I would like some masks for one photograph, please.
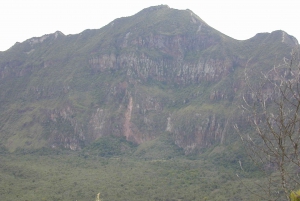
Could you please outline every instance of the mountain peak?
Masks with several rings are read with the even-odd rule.
[[[162,5],[152,6],[144,9],[140,12],[146,12],[144,11],[149,12],[159,10],[165,9],[169,9],[171,8],[167,5],[160,4]]]
[[[283,43],[287,44],[291,46],[298,46],[299,44],[297,40],[294,36],[290,35],[284,31],[282,30],[278,30],[271,33],[272,34],[278,34],[281,41]]]

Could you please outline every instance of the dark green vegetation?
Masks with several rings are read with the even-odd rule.
[[[132,147],[122,154],[116,153],[113,156],[111,148],[115,147],[115,143],[124,143],[121,138],[119,142],[107,138],[105,148],[101,147],[99,153],[95,153],[95,147],[99,146],[102,142],[97,142],[88,149],[79,152],[61,151],[57,151],[46,149],[36,150],[26,154],[24,150],[18,150],[13,154],[9,154],[2,151],[0,167],[0,190],[1,200],[11,201],[16,199],[21,200],[45,200],[52,201],[95,200],[96,193],[101,192],[102,200],[176,200],[255,200],[255,196],[246,189],[244,185],[253,190],[257,190],[255,185],[252,184],[253,181],[259,179],[261,175],[256,171],[250,171],[251,174],[241,171],[236,162],[230,161],[225,163],[224,160],[221,165],[216,165],[220,159],[216,157],[212,150],[210,156],[197,157],[192,160],[182,156],[180,150],[172,153],[178,157],[167,159],[163,159],[164,153],[159,155],[156,150],[156,159],[150,159],[149,154],[151,154],[151,145],[146,148],[147,156],[142,154],[140,149],[138,152],[136,147]],[[173,148],[169,144],[164,151],[169,151]],[[232,155],[230,155],[231,160],[239,160]],[[101,155],[109,155],[112,157],[101,157]],[[240,179],[235,175],[240,174]],[[248,171],[247,166],[243,167]]]
[[[252,132],[246,117],[237,106],[242,103],[242,94],[251,98],[251,94],[246,87],[244,73],[247,67],[251,83],[255,83],[262,71],[267,71],[276,63],[283,62],[283,58],[288,60],[292,49],[298,46],[297,40],[283,31],[260,34],[246,41],[237,41],[215,30],[189,10],[177,10],[164,6],[155,6],[143,10],[132,16],[115,20],[99,30],[88,30],[76,35],[65,35],[59,32],[32,39],[16,44],[7,51],[0,53],[0,131],[1,159],[0,180],[5,200],[14,200],[20,198],[24,200],[93,200],[99,191],[105,200],[206,200],[254,200],[254,194],[247,190],[246,185],[254,191],[259,190],[253,181],[264,184],[263,175],[247,160],[232,124],[238,124],[243,133]]]

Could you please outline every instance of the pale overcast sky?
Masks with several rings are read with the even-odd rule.
[[[253,37],[256,33],[265,32],[271,32],[275,30],[283,30],[300,40],[300,1],[298,0],[153,0],[149,1],[139,0],[53,0],[2,0],[0,6],[0,51],[4,51],[10,47],[16,42],[22,42],[27,39],[40,36],[54,32],[58,30],[67,35],[79,33],[86,29],[97,29],[102,27],[116,18],[133,15],[144,8],[156,5],[165,4],[176,9],[190,9],[209,25],[227,35],[236,39],[243,40]]]

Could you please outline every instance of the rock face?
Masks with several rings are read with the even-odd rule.
[[[240,100],[240,94],[245,91],[243,73],[245,67],[250,68],[255,72],[262,68],[267,69],[274,64],[269,62],[274,58],[288,59],[288,53],[299,44],[296,39],[284,32],[278,31],[268,34],[259,34],[247,41],[237,41],[213,29],[189,10],[179,11],[163,5],[145,9],[133,16],[116,20],[99,30],[87,30],[77,35],[66,36],[59,32],[28,40],[15,45],[7,51],[0,53],[0,113],[0,137],[2,144],[12,150],[19,148],[38,148],[44,146],[77,150],[106,135],[124,136],[129,141],[139,144],[155,139],[166,132],[172,134],[174,143],[188,154],[219,144],[230,143],[232,136],[232,123],[238,122],[241,116],[236,106]]]
[[[140,55],[134,54],[136,53],[132,53],[128,55],[123,55],[117,56],[113,54],[109,55],[102,55],[95,58],[89,60],[89,63],[92,69],[96,71],[102,72],[108,69],[114,70],[118,70],[121,68],[127,69],[127,75],[141,80],[145,81],[149,79],[154,79],[161,82],[174,83],[181,85],[194,84],[198,84],[204,81],[208,81],[215,82],[220,81],[223,77],[227,75],[233,71],[233,61],[227,60],[223,60],[207,58],[201,58],[197,61],[192,63],[188,62],[180,61],[168,58],[157,61],[151,59],[144,54]],[[172,49],[172,45],[168,48]]]

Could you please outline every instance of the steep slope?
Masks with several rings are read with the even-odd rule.
[[[7,51],[0,54],[0,143],[11,151],[21,148],[34,148],[47,147],[77,150],[106,135],[125,136],[127,140],[139,144],[156,139],[164,133],[171,133],[173,142],[184,150],[186,154],[204,149],[214,145],[232,142],[233,138],[232,122],[238,122],[240,115],[236,110],[236,105],[239,100],[240,93],[244,90],[243,71],[246,66],[256,71],[272,66],[276,60],[287,57],[292,48],[298,45],[297,40],[282,31],[260,34],[246,41],[237,41],[219,32],[208,25],[190,10],[177,10],[164,6],[155,6],[143,10],[132,16],[115,20],[99,30],[88,30],[76,35],[65,35],[58,31],[54,33],[31,39],[16,44]]]

